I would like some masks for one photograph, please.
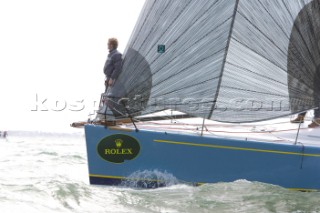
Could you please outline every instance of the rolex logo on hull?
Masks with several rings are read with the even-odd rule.
[[[124,163],[126,159],[127,160],[133,160],[139,154],[140,150],[140,146],[137,140],[134,138],[128,135],[120,134],[114,134],[116,135],[111,135],[102,139],[99,143],[97,147],[97,151],[100,157],[105,160],[110,162],[117,163]]]

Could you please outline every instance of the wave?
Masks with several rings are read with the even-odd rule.
[[[156,188],[160,187],[176,185],[180,183],[181,183],[176,177],[166,171],[162,172],[158,170],[152,170],[154,171],[147,170],[143,170],[145,171],[137,171],[128,176],[126,180],[122,181],[121,186],[132,188]]]

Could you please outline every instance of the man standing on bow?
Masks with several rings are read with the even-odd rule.
[[[120,91],[112,91],[115,82],[120,74],[122,70],[122,54],[117,50],[118,44],[118,40],[115,38],[108,38],[108,47],[109,53],[103,69],[105,76],[105,93],[103,93],[101,97],[99,110],[97,112],[97,117],[101,120],[107,120],[107,113],[110,120],[112,116],[107,112],[109,108],[112,111],[113,117],[118,117],[122,115],[121,111],[119,111],[119,107],[118,100],[122,97],[116,97]]]
[[[109,87],[111,87],[114,85],[115,81],[121,72],[122,66],[122,54],[117,50],[118,44],[118,40],[115,38],[110,38],[108,41],[108,45],[109,53],[103,69],[104,73],[106,77],[105,81],[106,89]]]

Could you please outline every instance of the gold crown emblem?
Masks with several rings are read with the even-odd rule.
[[[117,148],[120,148],[122,146],[123,140],[121,139],[116,139],[115,142]]]

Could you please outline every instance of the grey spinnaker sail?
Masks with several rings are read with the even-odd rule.
[[[173,109],[192,115],[225,122],[248,122],[264,120],[288,115],[314,108],[319,106],[320,92],[320,0],[160,0],[147,0],[141,13],[126,49],[122,72],[113,89],[115,96],[128,98],[127,104],[129,112],[133,115],[142,115],[167,109]],[[165,47],[165,51],[160,54],[157,50],[158,45]]]

